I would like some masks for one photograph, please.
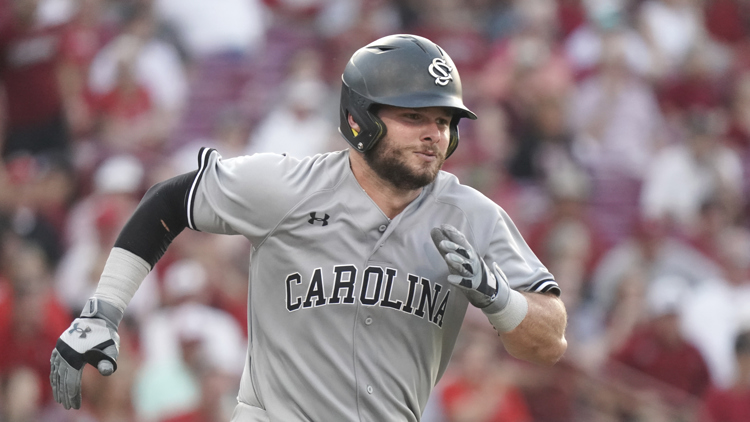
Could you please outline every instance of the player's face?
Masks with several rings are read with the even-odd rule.
[[[404,108],[388,106],[383,106],[377,113],[387,128],[387,133],[373,148],[364,154],[366,162],[381,178],[391,183],[394,187],[404,190],[414,190],[426,186],[435,179],[445,160],[450,137],[450,123],[453,115],[450,109],[441,107],[413,108]]]

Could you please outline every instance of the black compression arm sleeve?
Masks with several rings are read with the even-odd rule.
[[[150,264],[152,268],[163,255],[171,242],[187,225],[187,195],[198,171],[197,170],[167,180],[156,184],[149,189],[119,235],[114,246],[127,250],[142,258]]]

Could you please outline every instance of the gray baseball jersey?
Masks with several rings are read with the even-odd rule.
[[[530,250],[504,210],[477,191],[461,184],[454,176],[443,171],[407,208],[391,221],[359,185],[350,168],[348,150],[299,159],[277,154],[259,154],[223,160],[214,149],[201,149],[200,168],[188,197],[188,227],[206,232],[244,235],[253,245],[249,281],[249,341],[247,358],[239,393],[240,406],[250,409],[244,414],[265,414],[270,421],[419,421],[431,391],[448,364],[468,303],[462,292],[447,281],[448,267],[431,240],[430,229],[445,222],[462,231],[486,262],[498,262],[514,289],[543,292],[558,288],[551,275]],[[243,422],[263,419],[236,415],[234,420]]]

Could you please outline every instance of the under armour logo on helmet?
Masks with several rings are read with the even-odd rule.
[[[92,331],[91,327],[86,326],[85,329],[81,328],[78,327],[79,323],[75,322],[77,323],[74,323],[72,329],[68,331],[69,334],[73,334],[75,332],[79,332],[81,333],[79,337],[80,338],[86,338],[87,336],[86,334]]]
[[[435,85],[446,86],[453,78],[451,74],[453,67],[446,63],[445,59],[439,58],[434,58],[431,64],[429,65],[428,70],[431,76],[435,77]]]
[[[328,220],[330,217],[328,214],[324,213],[324,217],[320,218],[321,217],[318,217],[316,212],[312,212],[308,215],[310,215],[310,219],[308,221],[309,224],[314,224],[317,222],[321,222],[321,225],[324,226],[328,225]]]

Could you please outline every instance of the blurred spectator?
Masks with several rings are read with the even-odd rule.
[[[705,41],[691,46],[681,72],[670,75],[662,80],[657,86],[659,101],[666,120],[670,126],[678,126],[672,129],[678,130],[685,124],[681,119],[688,118],[688,114],[699,112],[721,114],[728,88],[726,81],[722,79],[727,70],[726,61],[719,57],[715,49],[711,48]]]
[[[696,225],[702,204],[714,198],[720,206],[725,207],[729,215],[736,215],[740,208],[742,188],[742,163],[736,153],[720,143],[715,115],[704,112],[694,112],[687,116],[684,126],[687,132],[685,142],[669,146],[662,150],[654,157],[646,176],[641,197],[642,214],[651,219],[660,219],[677,228],[678,231],[689,233]]]
[[[717,265],[721,262],[721,247],[722,237],[728,229],[732,227],[733,222],[730,220],[728,210],[719,202],[713,197],[702,204],[696,223],[691,229],[690,233],[681,234],[677,236],[683,242],[697,251]]]
[[[342,145],[337,142],[341,139],[336,130],[336,126],[325,111],[325,106],[328,95],[328,88],[322,81],[315,79],[302,78],[297,80],[289,80],[283,91],[283,97],[280,102],[257,126],[255,131],[251,134],[246,153],[250,154],[264,152],[286,153],[291,156],[300,158],[337,149]]]
[[[584,6],[586,21],[564,39],[565,53],[573,68],[577,80],[581,80],[595,72],[605,53],[607,39],[615,37],[621,39],[625,65],[634,73],[641,76],[649,75],[651,71],[651,57],[647,45],[639,33],[629,26],[627,11],[623,0],[581,0]]]
[[[737,363],[734,358],[733,345],[736,337],[743,326],[750,323],[750,309],[747,305],[750,301],[750,280],[748,276],[750,269],[750,234],[745,228],[732,227],[725,229],[720,239],[719,250],[719,262],[722,272],[716,276],[704,279],[702,283],[695,287],[685,299],[685,306],[683,310],[682,326],[689,339],[700,349],[708,364],[713,383],[720,388],[730,388],[737,370]]]
[[[750,71],[741,71],[732,82],[730,103],[728,112],[729,120],[724,136],[727,141],[727,145],[736,151],[742,160],[743,172],[743,205],[747,206],[749,202],[747,198],[750,191]]]
[[[219,2],[213,2],[209,0],[155,0],[154,5],[157,16],[164,22],[174,28],[181,43],[187,51],[189,58],[195,60],[225,53],[245,55],[257,52],[264,42],[265,26],[263,15],[265,11],[260,0],[230,0]]]
[[[52,397],[48,382],[49,376],[49,350],[54,347],[60,332],[67,329],[72,319],[66,310],[55,297],[52,287],[52,275],[49,261],[39,247],[31,243],[25,242],[13,236],[6,236],[2,246],[2,265],[8,278],[0,277],[0,358],[0,381],[14,380],[28,388],[33,392],[23,400],[37,399],[36,403],[16,403],[17,406],[33,406],[37,408]],[[24,367],[30,371],[23,376]]]
[[[720,270],[716,264],[691,247],[668,235],[663,224],[658,221],[641,220],[633,232],[632,236],[616,245],[604,255],[595,269],[592,280],[593,286],[593,299],[601,309],[610,309],[615,305],[618,287],[634,271],[643,272],[647,283],[659,278],[671,275],[678,276],[686,280],[692,285],[696,285],[709,278],[716,277]]]
[[[719,267],[702,254],[680,241],[667,235],[663,225],[658,222],[642,220],[631,235],[606,252],[593,271],[589,296],[581,306],[578,314],[572,314],[568,333],[571,338],[570,356],[580,365],[597,371],[610,354],[620,349],[636,327],[644,323],[647,315],[646,296],[655,280],[664,278],[675,277],[685,280],[692,286],[719,275]]]
[[[440,0],[427,2],[423,4],[419,14],[420,19],[415,24],[411,32],[427,37],[447,51],[456,52],[450,55],[457,68],[461,69],[462,79],[473,78],[485,62],[489,46],[489,42],[476,24],[479,16],[477,8],[467,7],[466,1],[454,0]],[[468,91],[464,91],[464,96],[467,100],[473,95]],[[528,0],[522,3],[537,3],[537,0]]]
[[[2,156],[5,161],[17,154],[29,153],[33,154],[50,153],[68,155],[70,147],[70,140],[64,114],[58,79],[58,69],[61,52],[60,47],[63,27],[59,25],[40,25],[37,19],[38,0],[15,0],[10,3],[11,12],[0,27],[0,80],[5,91],[4,124],[5,133],[2,145]]]
[[[205,137],[199,135],[196,139],[187,142],[169,155],[165,156],[160,166],[151,173],[147,185],[151,184],[197,169],[197,153],[201,147],[215,148],[226,158],[236,157],[245,154],[251,126],[248,120],[237,107],[227,106],[215,114],[211,134]]]
[[[13,232],[17,235],[38,244],[44,251],[52,266],[56,265],[63,253],[62,231],[68,216],[68,209],[75,193],[76,183],[72,168],[68,160],[58,155],[30,156],[26,155],[14,158],[5,165],[5,177],[0,177],[0,189],[8,196],[0,206],[3,214],[9,218]]]
[[[743,171],[742,198],[742,206],[747,207],[750,203],[748,200],[748,194],[750,194],[750,71],[744,70],[736,75],[730,83],[731,96],[729,98],[729,104],[727,112],[729,122],[726,126],[722,137],[727,141],[727,145],[734,150],[740,157]]]
[[[649,45],[651,51],[656,74],[663,77],[676,71],[682,67],[692,47],[704,39],[705,33],[699,2],[695,0],[647,0],[640,4],[637,16],[640,31]]]
[[[114,34],[114,25],[105,18],[105,10],[104,0],[77,0],[75,13],[66,27],[61,43],[63,55],[60,71],[60,82],[67,119],[73,137],[90,136],[95,127],[96,117],[94,99],[88,87],[89,68],[95,56],[99,50]]]
[[[624,34],[617,32],[607,34],[602,41],[602,57],[597,71],[579,84],[569,103],[570,122],[574,135],[574,150],[582,163],[592,174],[592,194],[590,198],[592,217],[602,229],[604,237],[610,242],[615,243],[627,236],[638,216],[637,202],[644,172],[648,167],[653,156],[663,142],[663,120],[651,85],[633,73],[627,65]]]
[[[39,22],[45,25],[56,24],[69,21],[75,13],[77,0],[38,0],[39,4],[38,9],[38,14]]]
[[[557,18],[560,30],[560,38],[565,39],[576,30],[585,24],[587,18],[583,0],[557,0],[558,7]]]
[[[454,372],[447,374],[438,393],[447,422],[532,422],[531,417],[523,396],[515,383],[514,377],[519,375],[513,368],[513,363],[509,358],[501,359],[501,350],[495,334],[491,328],[476,321],[469,321],[465,326],[467,333],[456,350]]]
[[[685,406],[704,394],[711,381],[707,365],[699,350],[686,339],[680,329],[680,310],[683,305],[683,297],[689,286],[684,280],[674,277],[665,277],[657,280],[651,285],[647,294],[648,320],[642,327],[638,327],[628,339],[622,348],[614,353],[613,360],[637,371],[642,375],[631,376],[625,373],[621,375],[627,383],[633,383],[632,388],[646,390],[655,390],[665,402],[673,406]],[[616,372],[622,370],[615,367]],[[670,391],[671,387],[678,391]]]
[[[253,83],[263,84],[264,90],[272,91],[276,86],[254,81],[263,77],[262,58],[285,54],[281,51],[275,52],[266,50],[266,34],[269,21],[266,8],[261,0],[229,0],[218,3],[207,0],[158,0],[154,2],[156,14],[166,26],[174,31],[177,42],[185,52],[190,77],[186,105],[176,129],[170,136],[171,143],[178,148],[194,140],[196,136],[204,137],[211,136],[216,110],[231,106],[238,106]],[[248,95],[254,97],[247,103],[259,108],[266,105],[264,99],[254,92]],[[249,116],[253,112],[243,110]]]
[[[322,29],[325,39],[326,48],[322,51],[326,56],[324,72],[329,83],[339,82],[341,70],[339,65],[347,60],[361,45],[365,45],[383,36],[396,33],[405,32],[404,9],[409,7],[407,2],[397,2],[390,0],[364,0],[360,1],[335,1],[331,4],[344,4],[348,3],[358,11],[347,14],[336,13],[336,22],[330,23],[331,18],[322,13],[319,26],[328,26],[328,29]]]
[[[625,177],[640,179],[648,166],[651,158],[661,143],[662,120],[660,111],[652,88],[640,78],[633,74],[626,61],[625,39],[622,33],[610,33],[602,41],[602,54],[597,73],[581,82],[570,103],[571,123],[576,135],[576,148],[587,166],[591,167],[596,173],[621,174]]]
[[[480,7],[477,15],[472,19],[477,20],[487,19],[487,37],[494,42],[511,37],[516,32],[536,32],[544,38],[550,40],[558,36],[558,0],[536,0],[528,1],[508,0],[499,2],[492,2],[484,7]]]
[[[131,76],[148,92],[149,98],[156,114],[151,120],[149,135],[155,139],[151,142],[163,142],[176,124],[187,98],[187,78],[183,64],[175,47],[155,37],[155,19],[149,3],[136,3],[126,8],[123,32],[103,48],[94,59],[90,70],[89,85],[92,91],[99,96],[105,95],[117,88],[118,84],[128,83],[132,85]],[[137,111],[144,107],[143,95],[138,94]],[[132,70],[132,75],[127,72]]]
[[[223,386],[222,390],[213,392],[217,399],[227,394],[231,396],[242,371],[245,359],[245,337],[236,321],[227,313],[207,305],[209,299],[208,280],[205,268],[197,261],[181,260],[169,265],[164,277],[164,308],[154,313],[144,322],[142,333],[144,364],[137,383],[136,404],[140,417],[150,420],[166,421],[181,415],[201,412],[201,402],[197,399],[202,382],[211,382]],[[179,388],[165,389],[167,385],[184,382]],[[223,401],[217,400],[213,405],[219,405]],[[220,415],[213,411],[214,418]]]
[[[247,333],[248,326],[247,313],[247,297],[249,289],[248,281],[250,258],[252,246],[243,236],[214,236],[207,233],[191,231],[184,231],[171,245],[155,269],[163,280],[172,263],[183,261],[189,262],[194,261],[199,263],[205,270],[207,277],[204,295],[209,304],[231,315],[242,328],[243,332]]]
[[[532,2],[516,2],[515,6],[519,13],[520,25],[507,39],[500,39],[492,47],[490,55],[478,76],[477,91],[482,97],[496,100],[504,106],[508,118],[510,135],[518,141],[524,130],[533,124],[533,115],[538,102],[549,102],[562,101],[572,88],[573,77],[570,67],[559,46],[555,43],[554,32],[555,3],[551,1],[536,1]]]
[[[112,153],[127,152],[146,158],[160,149],[165,136],[159,120],[162,116],[158,113],[152,98],[147,89],[137,80],[132,60],[125,58],[117,64],[117,80],[112,89],[103,94],[98,101],[98,106],[101,122],[101,138],[106,149]]]
[[[705,405],[700,421],[705,422],[742,422],[750,420],[750,331],[744,330],[737,335],[734,345],[734,353],[737,363],[737,370],[731,387],[724,389],[712,388],[705,396]]]
[[[570,317],[577,312],[579,301],[587,294],[590,275],[606,247],[605,243],[593,221],[588,216],[587,201],[590,187],[587,175],[575,167],[563,167],[549,176],[547,183],[548,194],[551,200],[551,206],[538,222],[530,227],[526,238],[530,247],[555,276],[563,291],[561,296]]]
[[[745,42],[747,41],[750,16],[750,4],[743,0],[713,0],[711,1],[703,2],[706,29],[713,38],[720,42],[732,45]]]
[[[540,96],[531,106],[530,117],[519,130],[516,144],[509,158],[508,167],[511,175],[516,179],[540,185],[553,181],[558,172],[571,172],[580,171],[573,149],[573,137],[567,126],[563,95],[557,96]]]
[[[508,115],[503,105],[491,100],[483,100],[473,109],[483,117],[472,125],[461,129],[461,145],[444,165],[445,170],[454,174],[464,183],[476,188],[502,207],[514,220],[523,233],[528,225],[537,221],[546,209],[546,199],[542,186],[531,185],[515,179],[510,175],[506,163],[513,147],[509,127]]]
[[[451,160],[446,161],[443,168],[457,176],[486,194],[501,186],[502,181],[510,177],[506,174],[501,175],[497,173],[507,173],[507,168],[505,164],[511,151],[512,141],[509,131],[508,115],[502,105],[495,101],[484,99],[473,108],[484,117],[481,121],[477,120],[476,125],[468,126],[465,131],[459,123],[461,134],[461,149],[457,149],[451,156]],[[505,207],[508,202],[499,202]]]
[[[750,146],[750,71],[746,71],[741,73],[734,78],[731,88],[732,94],[730,98],[729,114],[729,124],[726,135],[732,146],[739,151],[746,152]]]
[[[42,402],[41,398],[43,389],[45,385],[41,383],[37,374],[32,370],[24,366],[12,369],[8,375],[2,377],[3,387],[0,387],[0,402],[4,402],[8,403],[7,407],[4,412],[0,412],[0,416],[4,421],[11,422],[27,422],[36,420],[38,416],[40,406]]]

